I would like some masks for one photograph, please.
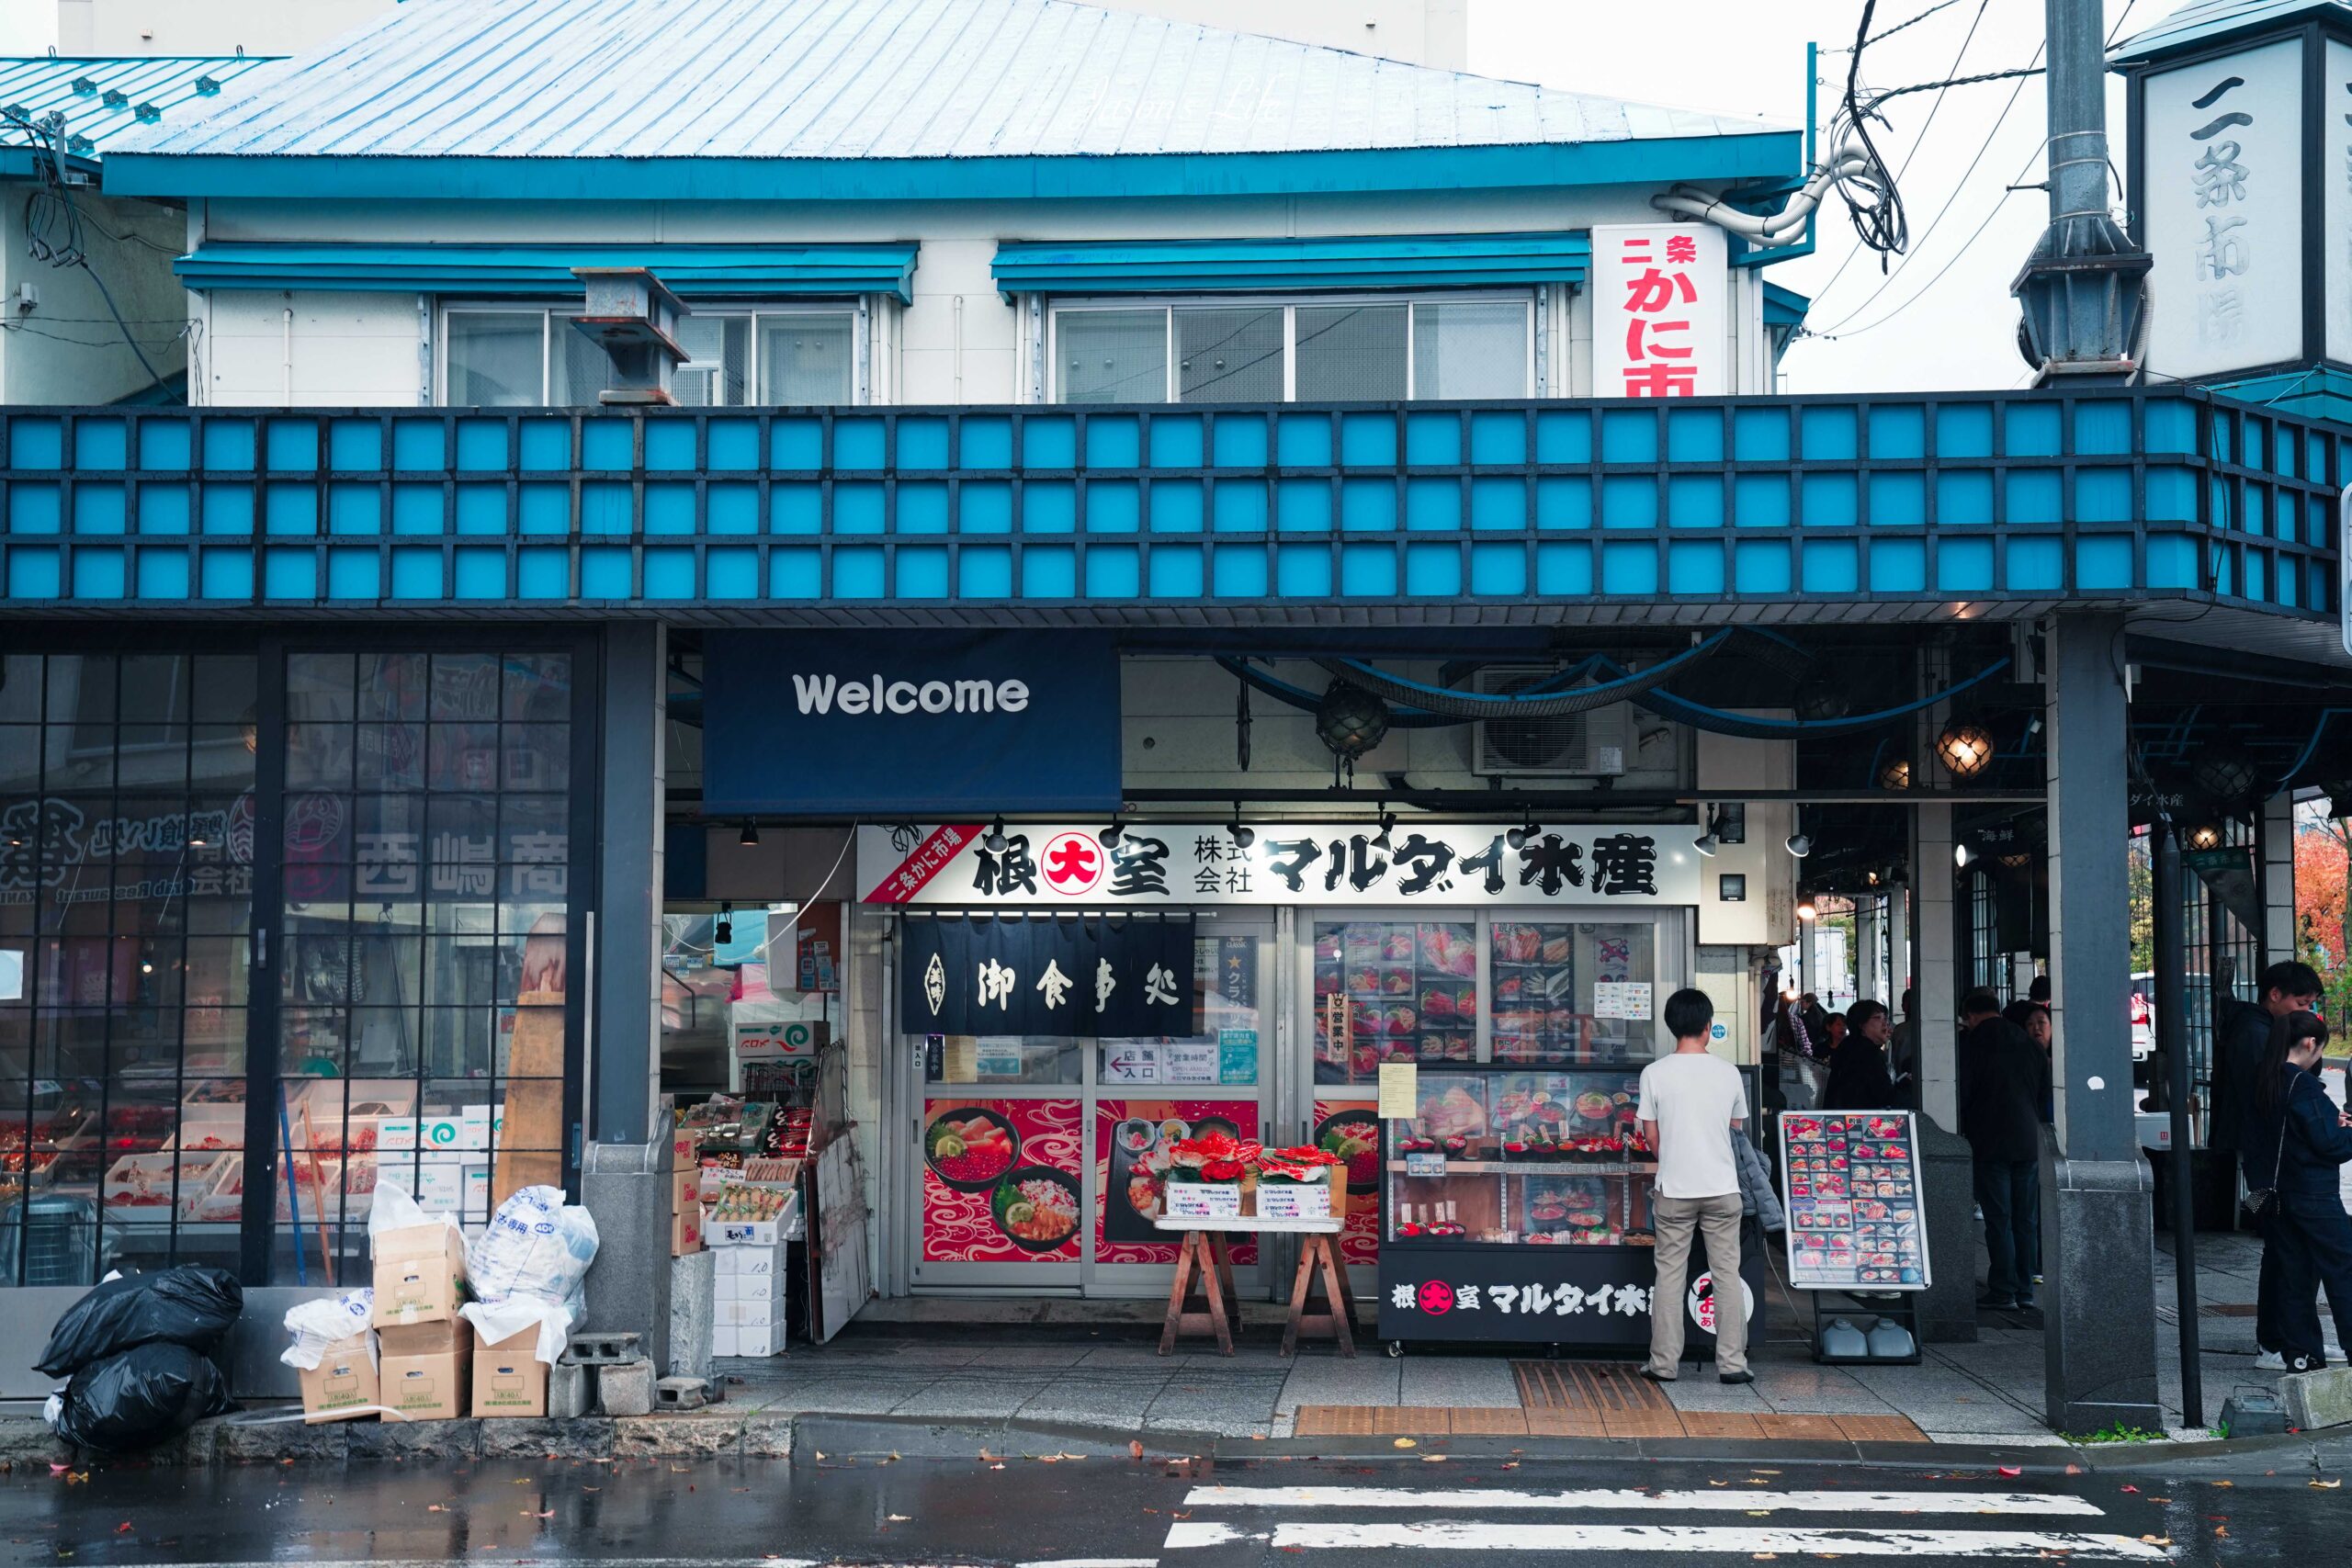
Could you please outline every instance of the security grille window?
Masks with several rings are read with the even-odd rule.
[[[1051,400],[1062,403],[1189,403],[1496,399],[1526,397],[1532,384],[1532,310],[1527,296],[1496,298],[1335,299],[1057,305],[1050,313]]]
[[[0,659],[0,1285],[87,1286],[109,1269],[154,1269],[187,1261],[237,1266],[239,1200],[220,1195],[243,1165],[249,922],[254,884],[254,711],[257,661],[251,654],[11,654]]]
[[[1967,880],[1972,987],[1991,989],[2007,996],[2006,967],[2001,962],[1996,890],[1991,875],[1980,871],[1971,871]]]
[[[788,310],[698,310],[681,323],[677,339],[689,358],[673,373],[673,390],[680,405],[697,407],[837,405],[861,401],[855,383],[855,311],[845,307]],[[458,407],[594,406],[609,381],[609,366],[604,352],[568,323],[571,308],[459,306],[444,310],[443,403]]]

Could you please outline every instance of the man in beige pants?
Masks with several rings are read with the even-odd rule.
[[[1715,1288],[1716,1366],[1722,1383],[1752,1382],[1747,1361],[1747,1302],[1740,1282],[1739,1234],[1744,1212],[1736,1155],[1731,1145],[1748,1111],[1743,1080],[1735,1066],[1708,1051],[1713,1004],[1704,993],[1685,987],[1667,998],[1663,1020],[1677,1042],[1676,1052],[1651,1064],[1641,1075],[1638,1115],[1658,1162],[1653,1202],[1657,1284],[1651,1305],[1651,1349],[1644,1375],[1657,1382],[1675,1381],[1684,1343],[1685,1292],[1694,1232],[1702,1234]]]

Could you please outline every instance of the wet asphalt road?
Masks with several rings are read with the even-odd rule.
[[[340,1469],[304,1465],[96,1471],[79,1482],[38,1466],[0,1478],[0,1561],[33,1564],[489,1563],[573,1562],[612,1568],[695,1568],[701,1564],[999,1564],[1069,1568],[1213,1568],[1324,1562],[1340,1568],[1438,1563],[1557,1564],[1564,1551],[1608,1565],[1748,1563],[1759,1560],[1906,1557],[1931,1564],[2031,1562],[2228,1563],[2343,1562],[2352,1491],[2316,1484],[2306,1457],[2281,1452],[2200,1478],[1804,1465],[1480,1458],[1141,1462],[1109,1459],[856,1461],[382,1461]]]

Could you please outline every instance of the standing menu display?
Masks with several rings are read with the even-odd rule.
[[[1788,1196],[1787,1244],[1790,1284],[1799,1290],[1922,1292],[1930,1284],[1920,1175],[1912,1111],[1883,1111],[1850,1112],[1786,1112],[1780,1118],[1781,1153]]]

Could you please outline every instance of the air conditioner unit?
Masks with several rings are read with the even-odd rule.
[[[1633,746],[1631,705],[1617,703],[1577,714],[1548,717],[1486,719],[1473,725],[1473,772],[1490,776],[1616,777],[1626,773]],[[1472,690],[1483,694],[1514,694],[1556,672],[1556,666],[1490,666],[1476,673]]]

